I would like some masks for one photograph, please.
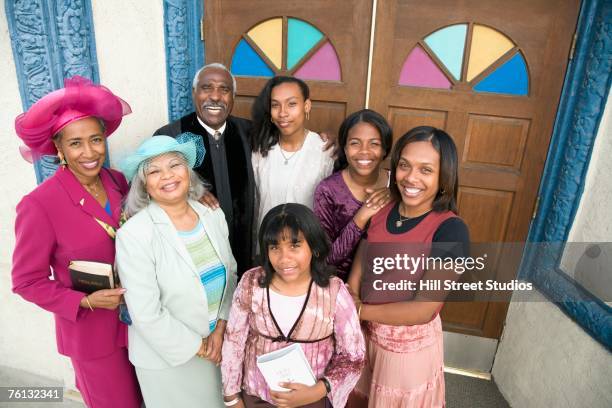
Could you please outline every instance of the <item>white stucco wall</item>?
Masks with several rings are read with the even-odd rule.
[[[14,118],[23,111],[21,102],[5,12],[4,3],[0,10],[0,107],[0,129],[0,170],[0,300],[0,365],[15,367],[34,373],[58,379],[63,378],[67,361],[56,352],[53,322],[50,314],[12,294],[10,275],[11,260],[14,243],[14,222],[15,208],[21,197],[34,188],[36,184],[33,166],[22,159],[18,151],[20,143],[14,132]]]
[[[111,162],[113,166],[129,151],[135,148],[144,138],[152,135],[155,130],[167,123],[167,100],[163,19],[163,2],[146,0],[107,0],[92,2],[98,61],[100,77],[100,82],[106,86],[129,103],[133,113],[125,117],[121,126],[109,139]]]
[[[612,135],[612,91],[608,97],[603,117],[600,123],[587,174],[584,190],[576,216],[568,237],[568,242],[603,242],[612,241],[612,217],[610,209],[612,201],[612,185],[610,178],[612,174]],[[565,258],[564,261],[571,261]]]
[[[0,9],[0,107],[0,147],[0,251],[0,357],[0,365],[8,366],[62,381],[70,388],[74,387],[73,372],[68,360],[57,353],[52,315],[11,293],[10,273],[12,252],[14,245],[14,222],[15,208],[21,197],[33,189],[36,185],[33,167],[22,159],[17,150],[20,143],[13,130],[14,118],[22,109],[4,5]],[[161,1],[137,0],[107,0],[93,1],[94,27],[101,82],[131,104],[133,113],[125,118],[121,126],[109,140],[112,165],[127,151],[134,148],[140,140],[167,122],[166,82],[163,25],[163,5]]]
[[[564,407],[612,407],[612,354],[594,340],[578,325],[564,314],[537,290],[523,298],[514,297],[509,309],[502,339],[500,343],[493,368],[493,376],[502,393],[513,407],[537,408],[545,406]],[[612,174],[612,164],[609,159],[612,154],[612,99],[608,97],[607,105],[598,133],[587,175],[585,187],[577,214],[567,241],[588,242],[612,242],[612,186],[609,181]],[[569,251],[564,254],[562,268],[572,274],[580,255]],[[610,261],[601,272],[610,273]]]

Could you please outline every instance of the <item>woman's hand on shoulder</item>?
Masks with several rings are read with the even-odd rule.
[[[220,207],[218,199],[210,192],[206,191],[200,198],[198,201],[205,206],[213,210],[214,210]]]
[[[383,187],[376,189],[367,189],[365,190],[368,195],[365,201],[366,206],[379,209],[383,207],[391,201],[391,195],[389,187]]]
[[[96,291],[84,297],[81,301],[80,306],[84,308],[100,308],[110,310],[115,310],[123,301],[123,295],[127,290],[124,288],[117,288],[113,289],[105,289]]]
[[[325,144],[323,147],[323,151],[327,151],[333,148],[331,155],[333,158],[337,157],[337,152],[338,148],[336,144],[337,139],[337,135],[333,131],[329,130],[324,130],[319,133],[319,136]]]
[[[369,220],[385,206],[390,200],[390,192],[388,188],[384,187],[376,190],[370,189],[365,189],[368,194],[361,208],[358,210],[353,219],[356,225],[363,230]]]
[[[360,209],[355,214],[353,218],[354,223],[356,224],[359,229],[364,230],[368,222],[382,207],[369,207],[364,203]]]

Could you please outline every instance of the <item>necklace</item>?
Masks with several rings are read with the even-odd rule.
[[[284,161],[284,165],[288,165],[290,159],[294,157],[296,154],[300,152],[302,147],[303,147],[308,130],[304,128],[304,138],[298,149],[292,154],[288,157],[284,154],[280,140],[279,141],[279,148],[282,158],[283,156]]]
[[[411,219],[411,217],[409,217],[403,218],[401,212],[401,206],[398,206],[398,210],[399,220],[396,221],[395,224],[397,228],[403,227],[401,226],[404,224],[402,223]]]
[[[293,152],[293,154],[288,157],[284,154],[282,147],[280,148],[280,152],[284,160],[284,165],[288,165],[290,159],[294,157],[299,151],[300,150]]]
[[[99,198],[100,192],[97,186],[100,180],[98,177],[95,182],[90,185],[86,184],[83,184],[83,185],[88,192],[93,195],[96,199]]]

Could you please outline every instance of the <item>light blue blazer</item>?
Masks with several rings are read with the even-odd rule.
[[[130,361],[137,367],[149,369],[160,369],[179,366],[195,356],[201,345],[201,340],[209,335],[208,304],[205,291],[192,259],[165,211],[153,202],[148,206],[132,217],[118,230],[116,241],[116,255],[118,271],[122,285],[127,290],[124,296],[133,323],[128,330],[128,347]],[[191,199],[188,204],[196,211],[215,250],[226,269],[226,284],[219,312],[219,319],[228,319],[231,303],[237,280],[236,263],[232,254],[228,238],[228,229],[222,209],[212,210]]]

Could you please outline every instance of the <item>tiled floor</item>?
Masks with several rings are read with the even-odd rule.
[[[503,397],[496,385],[494,381],[491,381],[453,374],[445,373],[446,395],[446,400],[447,408],[509,408],[510,406]]]

